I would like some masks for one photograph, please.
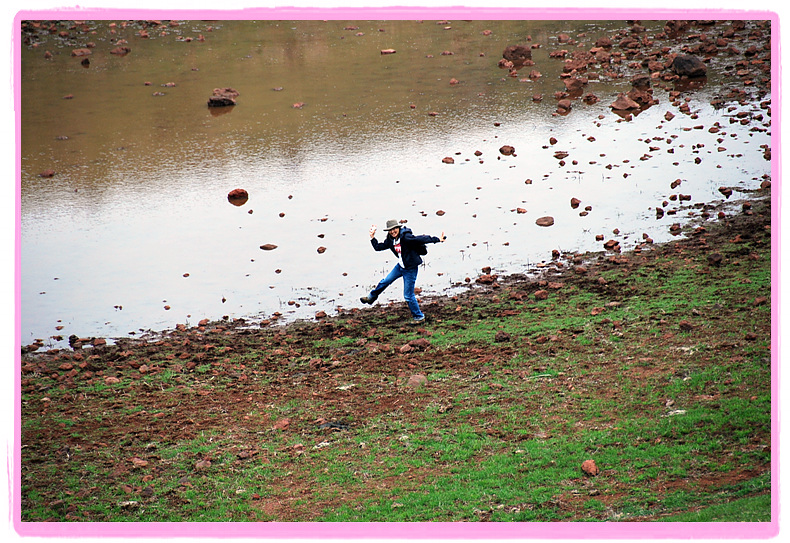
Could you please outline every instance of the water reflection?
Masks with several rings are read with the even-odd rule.
[[[658,104],[622,113],[609,107],[618,95],[631,90],[630,74],[643,72],[643,66],[610,65],[580,89],[566,93],[572,109],[557,113],[557,93],[565,93],[564,60],[551,56],[559,48],[580,50],[623,30],[624,21],[468,21],[440,24],[424,21],[244,21],[186,22],[160,27],[92,21],[74,37],[38,36],[22,50],[22,343],[58,335],[116,336],[208,318],[265,316],[277,312],[309,319],[316,311],[350,307],[391,264],[368,252],[367,228],[395,216],[406,220],[415,233],[447,231],[448,242],[432,252],[420,281],[426,293],[463,285],[486,265],[502,273],[526,271],[552,259],[552,252],[602,250],[596,235],[616,230],[623,249],[635,246],[645,233],[657,242],[671,238],[669,225],[699,212],[697,204],[723,201],[720,185],[750,190],[771,170],[762,147],[770,144],[770,119],[757,99],[730,103],[726,109],[710,105],[724,90],[728,57],[712,58],[708,78],[696,87],[679,82],[651,87]],[[506,45],[530,44],[533,64],[513,73],[497,65]],[[206,107],[215,89],[238,89],[233,107]],[[89,39],[94,42],[88,68],[69,53]],[[241,187],[248,194],[242,205],[228,205],[230,192]],[[670,186],[677,178],[692,201],[668,200],[681,189]],[[648,34],[660,33],[664,22],[642,22]],[[110,51],[125,39],[130,50],[124,57]],[[552,227],[537,227],[537,217],[552,216]],[[499,152],[506,144],[517,149],[513,155]],[[558,42],[562,33],[572,36],[572,42]]]

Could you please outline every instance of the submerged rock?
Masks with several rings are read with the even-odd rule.
[[[215,88],[212,95],[208,100],[208,107],[223,107],[236,105],[236,99],[239,95],[238,91],[229,87],[224,88]]]

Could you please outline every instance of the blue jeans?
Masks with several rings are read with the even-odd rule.
[[[406,301],[413,317],[417,319],[424,318],[416,298],[414,290],[418,272],[418,267],[410,268],[403,268],[400,264],[396,264],[392,271],[386,277],[380,281],[376,287],[370,292],[369,296],[374,302],[381,293],[396,280],[402,277],[404,284],[404,298]]]

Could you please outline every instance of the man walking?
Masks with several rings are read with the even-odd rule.
[[[446,238],[443,231],[440,237],[425,235],[415,236],[410,228],[401,226],[397,220],[388,220],[384,229],[387,233],[386,239],[381,243],[375,238],[376,226],[371,226],[370,231],[371,244],[376,251],[391,250],[398,259],[398,262],[390,273],[366,296],[360,298],[361,302],[368,304],[372,304],[386,288],[399,278],[403,277],[404,287],[404,296],[412,315],[411,324],[419,324],[425,321],[425,317],[420,308],[414,292],[419,266],[423,261],[421,255],[426,255],[425,244],[432,243],[444,242]]]

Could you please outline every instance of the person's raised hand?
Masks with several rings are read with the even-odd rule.
[[[370,231],[369,231],[371,239],[375,237],[376,230],[376,226],[374,224],[372,227],[371,225]]]

